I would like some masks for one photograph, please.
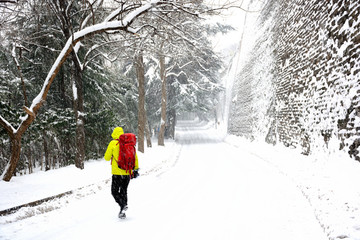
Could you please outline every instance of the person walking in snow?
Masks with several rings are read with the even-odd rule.
[[[126,218],[125,212],[128,208],[127,201],[128,200],[127,195],[127,189],[132,175],[137,178],[138,174],[138,157],[135,151],[135,164],[134,171],[129,171],[119,168],[117,161],[119,156],[120,149],[119,146],[119,142],[120,136],[124,134],[124,130],[120,127],[116,127],[113,131],[112,136],[113,140],[109,144],[105,153],[104,157],[107,162],[111,160],[112,172],[112,180],[111,191],[112,195],[117,203],[118,203],[120,207],[120,211],[118,217],[122,219]]]

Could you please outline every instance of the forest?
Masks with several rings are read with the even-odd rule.
[[[3,180],[9,181],[13,175],[32,173],[34,168],[39,168],[44,171],[73,164],[79,169],[84,169],[84,161],[103,157],[112,129],[117,126],[123,127],[125,131],[136,133],[138,140],[138,151],[144,152],[144,144],[151,146],[151,136],[157,136],[159,146],[164,146],[164,138],[174,138],[176,116],[191,112],[201,119],[215,118],[219,92],[224,91],[219,81],[223,66],[221,58],[213,51],[210,39],[215,33],[231,31],[231,27],[206,21],[208,16],[218,14],[221,8],[227,8],[225,4],[215,9],[205,5],[203,1],[167,1],[153,0],[149,2],[138,1],[70,0],[17,0],[19,1],[0,1],[0,72],[0,170]]]

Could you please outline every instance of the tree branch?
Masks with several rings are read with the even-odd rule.
[[[0,115],[0,125],[3,126],[3,127],[7,132],[10,137],[14,135],[15,135],[16,131],[14,127]]]
[[[10,3],[14,4],[17,3],[17,0],[0,0],[0,3]]]
[[[16,44],[14,43],[12,52],[12,56],[15,62],[17,69],[18,70],[21,81],[23,93],[25,107],[26,105],[27,107],[28,103],[26,92],[25,84],[23,76],[21,69],[20,64],[17,58],[16,53]]]

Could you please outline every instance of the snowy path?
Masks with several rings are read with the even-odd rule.
[[[179,155],[174,155],[167,165],[171,166],[160,171],[150,171],[146,175],[132,181],[129,187],[129,208],[126,221],[117,219],[118,208],[111,196],[109,183],[99,186],[94,190],[98,193],[77,199],[70,199],[67,205],[59,209],[14,222],[0,225],[0,239],[110,239],[114,238],[129,239],[229,239],[316,240],[327,239],[307,201],[296,186],[286,177],[260,158],[250,152],[245,151],[222,142],[214,142],[214,136],[209,136],[207,131],[194,144],[184,144]],[[185,143],[188,135],[183,131],[178,137]],[[208,143],[200,143],[207,138],[211,138]],[[197,136],[201,136],[201,130],[196,131]]]
[[[157,182],[156,192],[152,191],[152,197],[150,203],[146,204],[146,209],[139,210],[137,214],[141,215],[141,211],[148,212],[147,208],[153,209],[157,216],[153,217],[151,212],[140,226],[147,226],[144,230],[159,239],[294,239],[312,239],[317,240],[326,239],[306,200],[294,185],[260,160],[250,154],[239,154],[238,150],[226,144],[198,144],[184,147],[176,168]],[[137,223],[133,224],[135,231]],[[216,167],[222,165],[223,169]],[[156,225],[148,224],[152,222]]]

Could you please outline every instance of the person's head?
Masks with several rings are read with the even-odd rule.
[[[111,136],[112,136],[113,139],[117,139],[121,136],[120,135],[124,134],[124,132],[122,128],[120,127],[115,127]]]

